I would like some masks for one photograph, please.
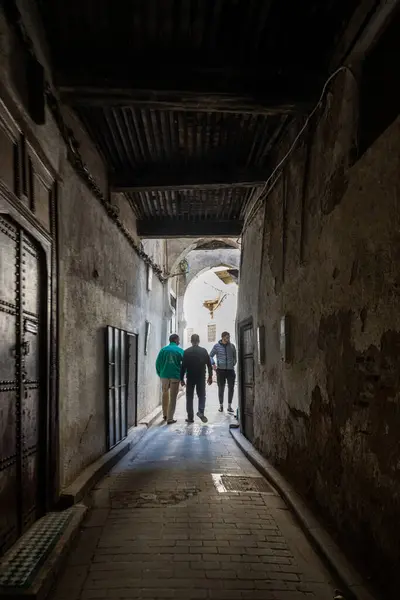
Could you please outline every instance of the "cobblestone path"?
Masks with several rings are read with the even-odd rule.
[[[335,586],[281,498],[266,482],[238,449],[229,433],[228,426],[233,417],[217,412],[216,392],[213,385],[208,401],[207,413],[210,420],[205,426],[199,421],[192,425],[185,424],[184,401],[179,400],[177,425],[159,425],[150,430],[144,441],[122,460],[100,483],[92,494],[93,507],[52,596],[52,600],[125,599],[193,599],[332,600]]]

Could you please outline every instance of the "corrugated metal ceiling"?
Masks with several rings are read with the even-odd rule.
[[[88,85],[96,79],[107,89],[117,82],[138,90],[158,91],[177,92],[194,90],[204,95],[216,93],[246,95],[260,101],[264,93],[271,93],[282,73],[297,73],[301,85],[304,70],[324,70],[335,40],[357,4],[357,0],[223,0],[133,0],[129,3],[110,0],[85,0],[65,2],[61,0],[37,0],[42,8],[56,69],[60,78]],[[272,115],[217,111],[211,108],[184,110],[181,106],[144,108],[133,98],[117,106],[106,102],[95,105],[82,102],[75,109],[97,145],[109,169],[111,177],[123,173],[134,179],[140,173],[159,173],[171,168],[174,173],[218,168],[233,171],[246,168],[257,168],[268,177],[270,151],[290,117],[282,114]],[[255,188],[235,186],[211,189],[165,188],[154,185],[151,191],[127,191],[127,196],[139,219],[199,220],[212,223],[212,219],[238,221],[243,219],[245,207]]]
[[[264,167],[267,178],[267,156],[270,143],[276,129],[282,126],[287,117],[269,117],[262,115],[247,115],[220,113],[195,113],[157,111],[131,108],[81,108],[78,112],[83,122],[98,146],[112,174],[121,171],[133,171],[144,168],[150,170],[174,165],[183,170],[195,164],[218,166],[223,165]],[[202,190],[131,192],[128,196],[139,217],[166,216],[187,219],[199,218],[239,219],[243,217],[243,210],[254,188],[233,187],[221,190]]]
[[[131,192],[126,194],[139,218],[152,218],[173,217],[179,220],[209,220],[216,219],[224,221],[229,220],[239,220],[243,218],[243,210],[255,188],[244,189],[240,188],[227,188],[222,190],[197,190],[145,192]]]
[[[92,107],[79,107],[79,115],[98,143],[104,156],[114,170],[124,169],[127,164],[131,168],[141,168],[151,164],[155,165],[163,163],[189,163],[194,160],[204,160],[219,164],[231,163],[237,165],[264,165],[270,139],[273,133],[286,117],[244,114],[146,110],[129,107],[110,107],[106,108]]]

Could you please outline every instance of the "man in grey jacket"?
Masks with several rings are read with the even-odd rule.
[[[218,411],[223,412],[223,408],[224,394],[226,382],[228,383],[228,412],[233,413],[232,403],[234,391],[235,379],[235,368],[237,361],[237,354],[235,345],[230,342],[230,334],[227,332],[222,332],[221,339],[217,344],[215,344],[210,354],[211,362],[213,366],[217,371],[217,378],[219,401],[220,406]],[[217,363],[216,367],[214,357],[216,357]]]

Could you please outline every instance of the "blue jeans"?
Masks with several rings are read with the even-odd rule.
[[[186,388],[186,408],[189,421],[194,419],[194,392],[196,388],[198,399],[198,411],[203,414],[205,409],[206,395],[206,384],[205,377],[203,376],[197,379],[187,379]]]

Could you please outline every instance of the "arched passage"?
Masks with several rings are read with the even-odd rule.
[[[176,317],[177,331],[182,339],[186,325],[183,307],[185,293],[192,280],[205,270],[211,269],[222,265],[238,270],[240,263],[240,247],[236,240],[228,240],[216,239],[208,240],[200,239],[192,241],[183,251],[181,246],[179,246],[181,251],[175,255],[170,272],[174,275],[170,280],[170,285],[176,295]],[[182,274],[180,274],[180,264],[182,268]],[[182,266],[182,261],[186,262]]]
[[[185,291],[183,302],[183,308],[185,323],[185,334],[181,344],[187,348],[190,344],[190,338],[192,333],[200,334],[201,344],[210,352],[215,342],[220,338],[221,332],[225,330],[229,331],[233,342],[235,342],[235,328],[238,286],[235,282],[225,283],[217,274],[226,272],[227,268],[234,268],[234,266],[225,264],[212,267],[205,267],[192,278]],[[209,310],[204,305],[205,301],[218,301],[222,302],[216,309],[212,318]]]
[[[210,352],[216,342],[220,340],[222,331],[228,331],[231,335],[231,341],[236,345],[236,322],[238,287],[237,282],[226,277],[228,269],[235,269],[235,265],[227,263],[216,266],[203,268],[192,277],[186,288],[183,300],[183,308],[185,328],[181,343],[184,348],[191,347],[190,337],[194,332],[200,336],[200,345]],[[210,304],[204,306],[205,300],[216,305],[212,317],[210,311]],[[214,386],[214,397],[215,403],[217,398],[217,388]],[[235,385],[234,402],[237,402],[237,388]],[[213,383],[216,387],[216,376]]]
[[[183,298],[188,285],[193,278],[204,268],[210,268],[223,264],[231,264],[233,268],[238,269],[240,260],[240,244],[236,238],[185,238],[168,240],[167,247],[167,268],[169,275],[169,279],[166,293],[168,298],[167,302],[166,319],[168,319],[168,335],[174,329],[183,340],[185,325],[183,307]]]
[[[201,250],[213,252],[224,250],[240,250],[240,245],[236,239],[232,238],[186,238],[182,239],[168,240],[168,269],[170,274],[174,274],[178,272],[180,263],[188,257],[189,253],[195,250]]]

